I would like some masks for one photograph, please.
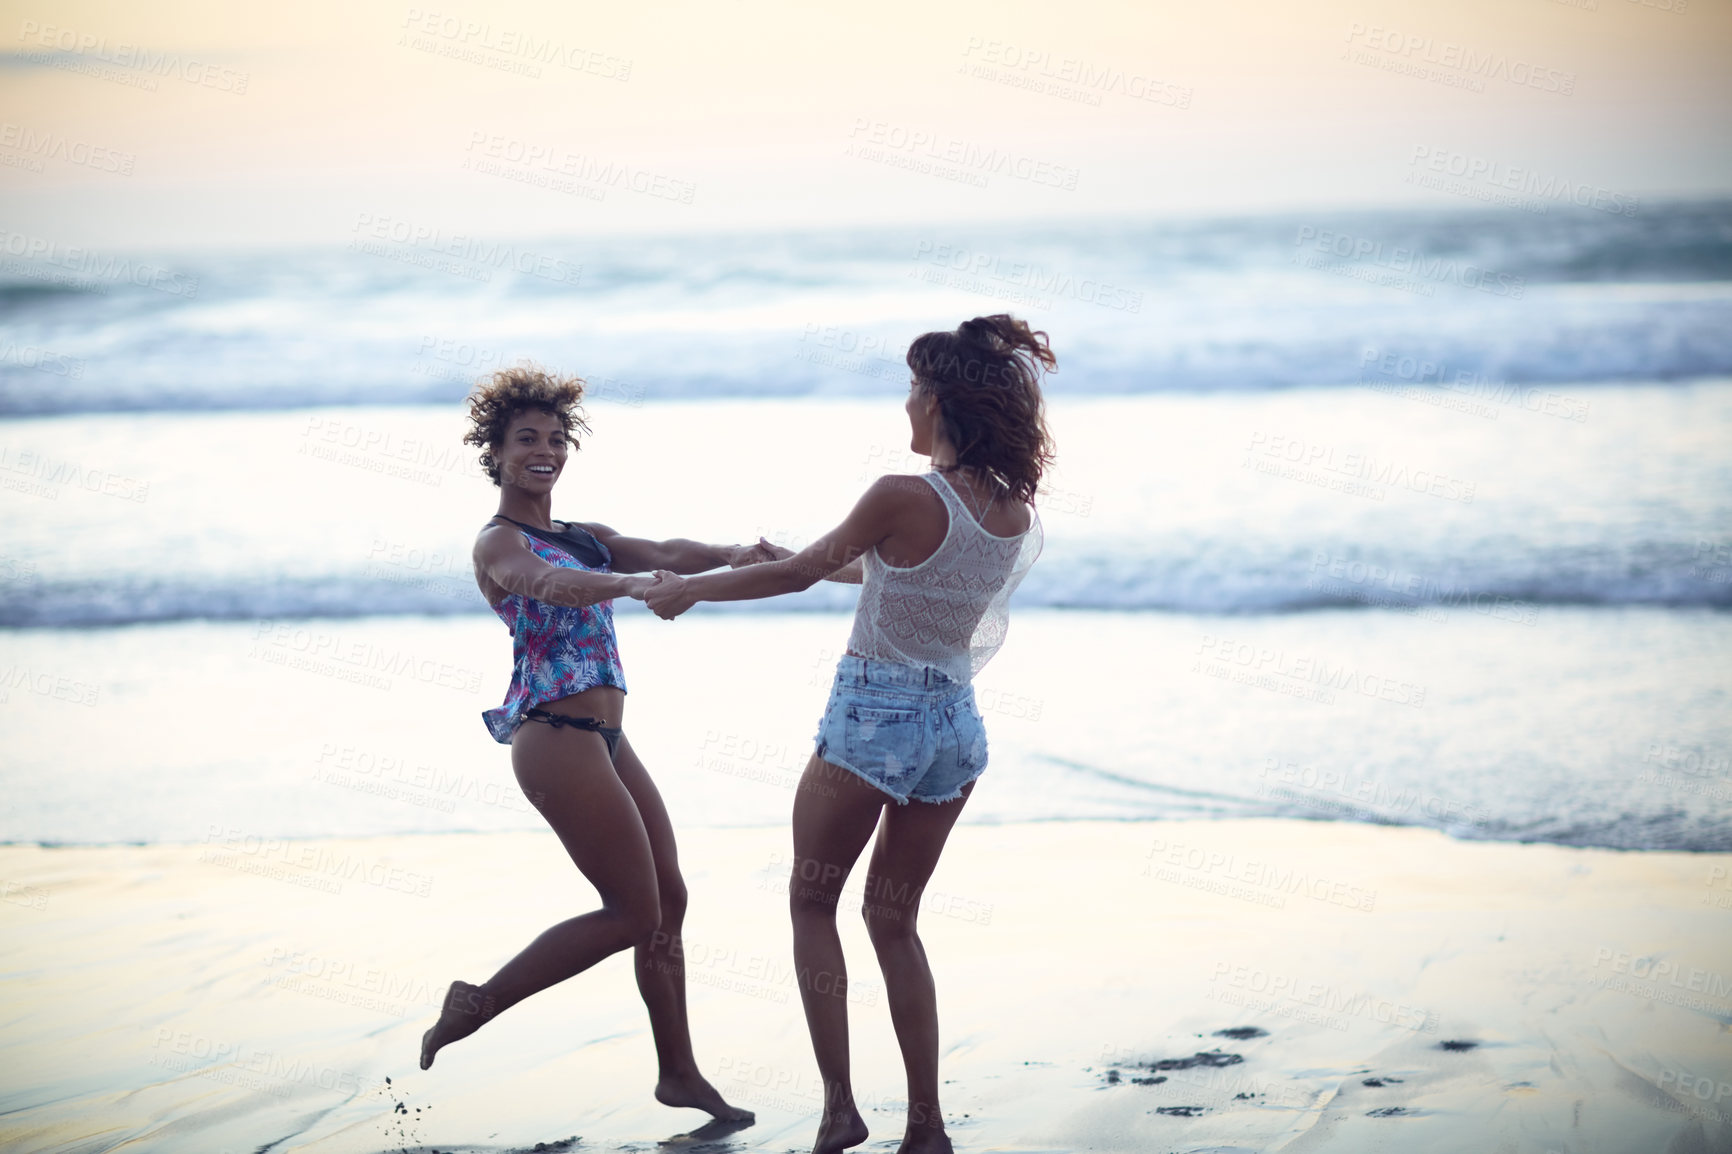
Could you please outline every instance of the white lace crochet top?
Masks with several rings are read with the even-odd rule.
[[[863,582],[847,650],[860,656],[938,670],[958,682],[968,683],[1001,647],[1008,628],[1008,600],[1042,549],[1043,533],[1037,514],[1032,513],[1029,528],[1015,537],[998,537],[982,528],[946,479],[936,471],[922,476],[944,501],[950,523],[940,547],[926,560],[910,568],[887,565],[874,547],[863,556]]]

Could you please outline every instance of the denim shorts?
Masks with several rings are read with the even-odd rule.
[[[984,725],[977,710],[972,685],[955,681],[936,670],[848,655],[841,659],[816,740],[817,756],[858,776],[904,805],[911,798],[932,803],[956,800],[965,786],[983,774],[988,759]]]

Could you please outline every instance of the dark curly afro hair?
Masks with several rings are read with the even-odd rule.
[[[501,482],[499,465],[493,454],[494,447],[501,445],[512,420],[527,410],[536,409],[548,412],[560,420],[567,439],[574,448],[578,446],[577,433],[590,433],[581,403],[585,385],[581,378],[551,373],[531,363],[500,370],[478,386],[468,399],[471,426],[463,442],[482,449],[480,464],[497,487]]]

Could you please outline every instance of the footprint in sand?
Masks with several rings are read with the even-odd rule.
[[[1266,1036],[1269,1032],[1256,1026],[1243,1026],[1223,1029],[1215,1031],[1213,1036],[1227,1038],[1235,1040],[1246,1040]]]

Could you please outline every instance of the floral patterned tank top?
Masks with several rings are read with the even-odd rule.
[[[514,645],[513,675],[502,706],[483,712],[483,719],[497,742],[509,744],[528,709],[602,684],[627,689],[615,634],[610,600],[581,607],[553,605],[514,592],[492,606],[511,632]],[[594,537],[573,524],[567,534],[592,541],[602,560],[599,565],[587,564],[572,552],[521,528],[532,552],[554,566],[594,572],[611,572],[611,553]]]

